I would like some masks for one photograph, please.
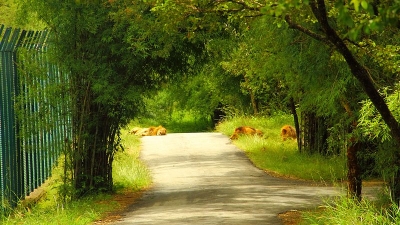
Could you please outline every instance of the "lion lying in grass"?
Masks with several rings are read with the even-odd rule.
[[[283,141],[286,141],[288,138],[296,140],[297,138],[296,129],[293,127],[289,125],[286,125],[281,128],[281,134],[280,134],[282,138]]]
[[[134,128],[128,133],[133,134],[134,134],[138,136],[155,136],[166,135],[167,133],[167,132],[166,128],[165,128],[160,125],[161,126],[155,127],[144,128],[136,127]]]
[[[238,139],[239,135],[243,135],[241,134],[248,135],[256,135],[262,137],[263,135],[262,131],[249,126],[240,126],[242,127],[237,127],[234,131],[234,132],[230,138],[231,140],[235,140]]]

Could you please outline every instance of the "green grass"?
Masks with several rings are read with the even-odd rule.
[[[236,127],[248,125],[263,131],[265,135],[261,138],[259,137],[243,136],[232,142],[243,150],[253,163],[258,167],[265,170],[273,172],[285,177],[291,177],[315,181],[324,181],[330,183],[346,179],[346,158],[344,154],[339,156],[327,157],[317,155],[301,154],[297,149],[297,143],[294,141],[287,141],[283,142],[280,137],[280,128],[286,124],[293,124],[291,116],[279,115],[276,116],[262,118],[244,117],[234,118],[224,122],[217,127],[218,131],[228,136],[230,136]],[[390,203],[389,198],[387,193],[382,193],[378,197],[378,201],[371,201],[363,199],[361,202],[357,202],[345,196],[327,199],[323,207],[313,210],[303,211],[301,225],[307,225],[311,224],[320,225],[344,225],[353,224],[357,225],[372,224],[393,225],[400,224],[400,209],[396,204]]]
[[[285,115],[275,115],[277,116],[259,118],[251,117],[240,117],[225,121],[217,127],[218,131],[230,136],[236,127],[241,126],[250,126],[262,130],[264,134],[263,138],[248,136],[243,136],[232,142],[245,152],[252,162],[259,168],[277,173],[282,176],[317,181],[334,182],[345,178],[346,174],[346,163],[344,155],[331,157],[325,157],[318,155],[301,154],[297,149],[297,142],[293,140],[282,141],[280,135],[280,128],[284,125],[289,124],[293,124],[292,117]]]
[[[15,224],[24,224],[28,225],[41,224],[73,225],[90,224],[104,216],[108,212],[120,208],[119,203],[113,200],[113,195],[109,194],[103,194],[88,197],[71,202],[64,205],[58,196],[56,187],[60,184],[57,178],[62,171],[60,168],[56,168],[51,179],[47,182],[50,184],[45,187],[46,195],[40,202],[32,207],[19,207],[13,210],[13,213],[9,216],[0,217],[0,224],[8,225]],[[117,153],[113,164],[113,171],[114,183],[118,194],[127,191],[134,192],[143,189],[149,186],[151,182],[151,178],[148,171],[138,158],[140,150],[140,142],[139,138],[133,135],[128,135],[128,130],[122,130],[122,137],[125,150]]]
[[[140,138],[137,136],[129,134],[129,129],[127,128],[121,131],[121,137],[123,141],[124,151],[119,152],[115,155],[115,159],[113,165],[113,173],[114,185],[117,189],[117,190],[121,189],[125,190],[134,191],[140,190],[150,185],[151,181],[150,173],[145,165],[141,162],[139,158],[140,148]]]
[[[400,221],[399,207],[394,204],[386,205],[378,205],[374,202],[366,200],[362,200],[361,202],[357,202],[352,199],[343,196],[326,202],[325,207],[313,211],[303,212],[303,216],[302,225],[307,225],[311,224],[320,225],[346,225],[350,224],[355,225],[363,225],[368,224],[379,225],[377,224],[386,225],[397,225]]]
[[[110,204],[102,204],[100,205],[96,204],[99,200],[110,199],[110,196],[104,195],[100,195],[95,197],[86,198],[72,202],[66,205],[60,204],[57,200],[57,198],[52,199],[47,199],[48,203],[41,203],[29,209],[18,209],[10,216],[2,219],[1,224],[7,225],[8,224],[23,224],[32,225],[36,224],[40,225],[45,224],[68,224],[81,225],[88,224],[100,218],[103,212],[105,212],[117,207],[115,202],[110,201]]]
[[[282,141],[279,134],[281,126],[292,123],[292,117],[285,115],[275,115],[277,116],[259,118],[253,117],[241,117],[229,119],[218,126],[217,131],[230,136],[236,127],[246,125],[261,129],[265,135],[261,138],[244,136],[233,142],[244,151],[257,167],[278,173],[283,176],[309,180],[330,182],[344,179],[346,171],[345,156],[325,157],[314,155],[300,154],[297,149],[296,141]],[[11,216],[1,218],[0,223],[5,225],[12,224],[90,224],[104,216],[106,212],[112,211],[121,206],[113,200],[113,196],[104,194],[85,198],[63,206],[57,196],[55,186],[57,182],[53,180],[47,188],[47,194],[45,200],[33,207],[16,209]],[[361,204],[357,204],[346,198],[339,198],[334,201],[327,202],[323,210],[311,211],[303,213],[303,224],[400,224],[395,222],[399,220],[398,208],[377,207],[376,204],[366,201]],[[118,194],[127,191],[134,192],[148,187],[151,183],[151,178],[147,169],[139,160],[140,146],[140,138],[133,135],[128,134],[129,128],[136,126],[146,127],[160,124],[155,120],[143,120],[139,122],[135,120],[124,129],[121,136],[125,150],[117,153],[114,160],[113,169],[114,183]],[[199,129],[193,127],[198,122],[190,122],[190,114],[177,120],[170,122],[170,132],[192,132]],[[108,204],[97,204],[103,202]]]

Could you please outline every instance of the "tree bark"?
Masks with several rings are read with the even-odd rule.
[[[295,104],[293,97],[291,97],[290,100],[290,107],[292,115],[293,115],[294,123],[296,131],[297,140],[298,148],[299,152],[301,152],[302,145],[302,141],[300,137],[301,137],[300,132],[300,126],[298,117]]]
[[[358,122],[354,119],[349,129],[348,133],[352,135],[349,141],[349,145],[347,149],[347,164],[348,170],[347,174],[348,186],[348,195],[356,200],[361,201],[362,185],[361,170],[360,172],[359,162],[357,154],[360,150],[360,144],[357,139],[354,135],[354,130],[357,126]],[[341,103],[349,117],[349,118],[353,118],[353,112],[350,107],[347,101],[343,100],[342,99]]]

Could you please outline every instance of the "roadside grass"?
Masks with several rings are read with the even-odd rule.
[[[113,167],[113,175],[114,185],[117,191],[121,190],[128,191],[138,191],[149,186],[151,183],[151,178],[150,173],[145,165],[141,161],[139,158],[140,152],[140,137],[128,133],[130,132],[128,127],[121,131],[121,138],[123,141],[124,150],[117,153],[114,160]]]
[[[280,137],[280,128],[286,124],[293,124],[291,116],[285,115],[277,115],[275,116],[262,118],[244,117],[232,118],[225,121],[218,126],[216,130],[226,135],[230,136],[236,127],[248,125],[261,130],[265,133],[263,137],[259,137],[243,136],[233,142],[238,148],[242,149],[253,163],[258,167],[279,176],[295,178],[341,185],[340,182],[346,180],[346,158],[344,154],[337,156],[326,157],[318,155],[300,154],[295,141],[282,141]],[[326,199],[323,205],[319,208],[302,211],[295,220],[297,223],[290,222],[291,225],[296,224],[307,225],[311,224],[320,225],[345,225],[352,224],[356,225],[373,224],[391,225],[400,224],[400,208],[389,200],[388,193],[384,190],[377,194],[377,200],[372,201],[364,198],[360,203],[346,196],[342,196]]]
[[[135,192],[147,188],[151,183],[150,173],[138,158],[140,150],[140,142],[139,138],[133,135],[128,135],[128,130],[123,130],[121,136],[123,145],[125,150],[116,153],[113,165],[113,175],[116,192],[108,194],[102,194],[90,196],[63,204],[59,197],[58,188],[60,184],[59,178],[63,170],[59,167],[54,169],[53,176],[48,180],[48,184],[44,188],[46,194],[37,204],[27,207],[20,206],[13,210],[9,216],[0,216],[0,224],[9,225],[13,224],[40,225],[44,224],[71,225],[79,225],[90,224],[104,217],[110,212],[120,209],[122,205],[113,198],[117,194],[122,194],[128,192]]]
[[[58,201],[55,196],[53,200],[49,199],[45,199],[46,203],[41,202],[30,208],[17,208],[10,216],[2,218],[1,224],[7,225],[16,224],[36,225],[51,224],[65,224],[82,225],[89,224],[101,217],[103,213],[117,207],[116,202],[109,201],[109,204],[96,204],[100,201],[111,200],[111,196],[107,195],[100,195],[98,196],[92,196],[63,205]]]
[[[305,225],[313,224],[316,225],[346,225],[350,224],[355,225],[375,224],[388,225],[398,225],[400,222],[400,216],[399,207],[395,204],[379,204],[382,202],[375,202],[363,199],[360,203],[354,200],[345,196],[341,196],[334,199],[330,199],[329,202],[326,202],[324,207],[313,211],[307,211],[302,213],[303,218],[300,224]]]
[[[262,130],[264,134],[262,138],[261,137],[243,136],[233,142],[238,148],[242,149],[253,163],[259,168],[271,172],[280,176],[322,182],[337,182],[344,179],[346,175],[346,160],[344,155],[325,157],[315,154],[312,155],[299,153],[297,149],[297,142],[293,140],[282,141],[280,135],[280,128],[284,125],[289,124],[293,124],[291,116],[285,115],[277,115],[269,117],[240,117],[229,119],[223,122],[217,127],[218,131],[230,137],[236,127],[243,126],[250,126]]]

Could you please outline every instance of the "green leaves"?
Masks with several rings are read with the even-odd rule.
[[[386,141],[390,141],[392,138],[388,127],[383,120],[382,117],[375,108],[370,100],[366,100],[362,102],[362,107],[360,111],[360,115],[358,121],[359,125],[358,126],[363,132],[364,137],[371,140],[377,139],[382,143]],[[388,106],[391,111],[396,119],[400,121],[400,87],[399,83],[397,83],[394,90],[391,90],[388,88],[383,89],[382,93],[385,97]]]
[[[360,11],[360,5],[363,9],[367,9],[368,7],[368,2],[365,0],[351,0],[350,3],[351,4],[353,4],[355,11],[358,12]]]

